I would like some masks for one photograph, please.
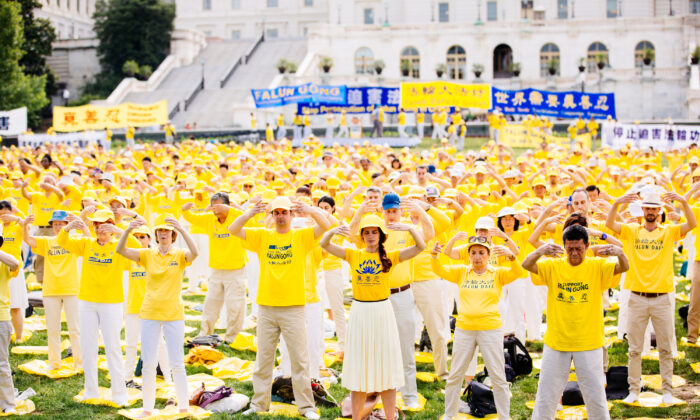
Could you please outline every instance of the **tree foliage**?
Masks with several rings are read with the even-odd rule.
[[[55,30],[49,20],[41,18],[34,18],[34,8],[41,8],[42,4],[37,0],[17,0],[21,7],[20,13],[23,23],[23,32],[24,40],[22,47],[24,54],[19,63],[22,67],[25,74],[37,76],[47,75],[46,92],[47,96],[49,97],[55,94],[57,90],[54,73],[50,67],[46,64],[46,57],[52,55],[52,43],[57,39]]]
[[[35,127],[40,123],[40,110],[49,103],[45,91],[46,75],[29,75],[24,73],[20,61],[25,55],[22,48],[25,44],[24,35],[24,27],[21,15],[21,5],[17,2],[0,1],[0,110],[6,110],[26,106],[28,110],[28,117],[30,126]]]

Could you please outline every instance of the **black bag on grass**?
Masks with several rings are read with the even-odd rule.
[[[504,353],[506,365],[511,367],[515,373],[516,376],[521,376],[530,374],[533,368],[532,359],[527,349],[515,336],[510,335],[505,337],[504,338]]]
[[[687,317],[688,319],[689,308],[689,304],[681,306],[678,310],[678,314],[682,320],[683,318],[684,328],[688,329]]]
[[[472,417],[484,418],[487,415],[497,413],[493,392],[489,387],[477,381],[472,380],[465,390],[466,395],[466,401],[470,408]]]
[[[606,398],[609,400],[620,400],[625,398],[629,395],[628,374],[628,366],[610,366],[606,375],[607,380],[606,393]]]
[[[575,381],[569,381],[567,383],[562,396],[562,405],[569,406],[576,406],[583,405],[584,403],[583,397],[577,382]]]

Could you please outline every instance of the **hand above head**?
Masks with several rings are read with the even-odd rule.
[[[617,246],[610,244],[606,244],[608,245],[603,245],[598,247],[597,252],[598,255],[605,256],[619,256],[623,253],[623,249]]]
[[[497,245],[492,247],[491,254],[493,256],[502,256],[511,258],[515,257],[515,256],[512,251],[508,248],[504,246],[501,246]]]
[[[556,257],[564,256],[565,251],[563,247],[557,244],[549,242],[537,249],[545,256]]]
[[[182,232],[183,229],[181,225],[178,221],[178,220],[172,217],[165,217],[164,222],[168,225],[172,226],[177,232]]]
[[[349,226],[345,225],[339,225],[331,230],[331,232],[335,235],[339,235],[347,237],[350,235],[350,231]]]
[[[182,211],[187,211],[191,210],[194,206],[194,203],[190,202],[186,202],[182,207]]]
[[[408,231],[414,228],[413,227],[413,226],[407,224],[401,223],[391,223],[386,226],[388,230],[397,231]]]
[[[144,220],[140,218],[135,218],[135,219],[131,221],[127,229],[128,230],[130,231],[138,228],[145,225],[146,224]]]

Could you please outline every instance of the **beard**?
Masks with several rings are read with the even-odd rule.
[[[656,221],[658,215],[648,214],[644,216],[645,220],[645,221],[651,223]]]

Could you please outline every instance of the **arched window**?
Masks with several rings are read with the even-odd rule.
[[[494,49],[493,56],[493,70],[494,78],[508,78],[513,77],[512,65],[513,61],[513,55],[512,48],[506,44],[500,44]]]
[[[642,68],[645,64],[645,57],[650,65],[654,65],[655,61],[655,47],[651,42],[647,41],[641,41],[636,45],[635,50],[635,68]]]
[[[557,71],[556,75],[560,73],[560,52],[559,47],[555,44],[551,43],[547,43],[541,48],[540,53],[540,76],[545,79],[549,74],[549,69],[551,65],[555,65]]]
[[[414,78],[420,78],[420,56],[418,50],[414,47],[407,47],[402,50],[400,58],[400,70],[402,75],[408,70],[407,76]]]
[[[447,52],[446,59],[447,75],[449,79],[464,79],[466,71],[466,53],[463,47],[455,45],[449,48]]]
[[[593,42],[589,47],[587,53],[587,67],[589,72],[594,72],[597,68],[597,64],[600,62],[604,63],[607,67],[609,64],[609,53],[607,47],[603,44],[599,42]]]
[[[355,54],[355,74],[372,74],[374,70],[373,69],[374,60],[372,51],[366,47],[362,47],[357,50]]]

